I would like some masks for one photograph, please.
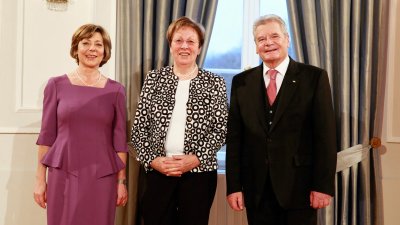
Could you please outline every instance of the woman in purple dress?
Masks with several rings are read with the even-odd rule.
[[[101,26],[87,24],[82,26],[73,34],[70,55],[76,60],[78,67],[72,72],[56,77],[50,78],[44,92],[42,124],[40,134],[37,141],[39,148],[34,199],[39,206],[47,209],[47,221],[49,225],[109,225],[114,224],[116,206],[126,205],[127,197],[125,165],[127,155],[125,91],[121,84],[105,77],[98,69],[109,60],[111,52],[111,43],[109,35]]]

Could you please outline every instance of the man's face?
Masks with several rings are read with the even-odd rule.
[[[289,36],[285,35],[282,29],[278,23],[274,21],[270,21],[263,25],[258,26],[255,31],[256,52],[261,58],[266,65],[270,68],[274,68],[280,64],[288,55],[289,41]]]

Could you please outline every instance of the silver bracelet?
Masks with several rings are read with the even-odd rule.
[[[118,179],[117,182],[117,184],[122,184],[126,185],[126,179]]]

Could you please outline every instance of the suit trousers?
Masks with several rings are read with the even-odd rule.
[[[217,182],[217,171],[194,173],[187,172],[180,177],[170,177],[155,171],[151,171],[146,174],[146,185],[143,200],[143,217],[145,225],[208,225],[209,214],[215,194]]]
[[[246,209],[248,221],[248,225],[317,225],[317,211],[311,207],[304,208],[298,209],[285,209],[281,207],[277,199],[272,187],[270,176],[268,175],[263,194],[260,201],[259,205],[256,205],[250,201],[246,201]],[[246,200],[246,193],[244,197]]]

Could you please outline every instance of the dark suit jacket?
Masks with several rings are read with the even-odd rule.
[[[265,87],[262,73],[263,69],[262,65],[243,72],[235,76],[232,81],[231,100],[228,123],[226,163],[227,194],[243,191],[246,204],[258,204],[263,193],[266,179],[269,174],[274,192],[280,205],[285,208],[304,208],[310,205],[310,191],[317,191],[334,196],[334,181],[337,149],[336,142],[335,119],[328,76],[326,71],[316,67],[296,62],[291,59],[279,93],[279,99],[276,112],[269,130],[266,119]]]

